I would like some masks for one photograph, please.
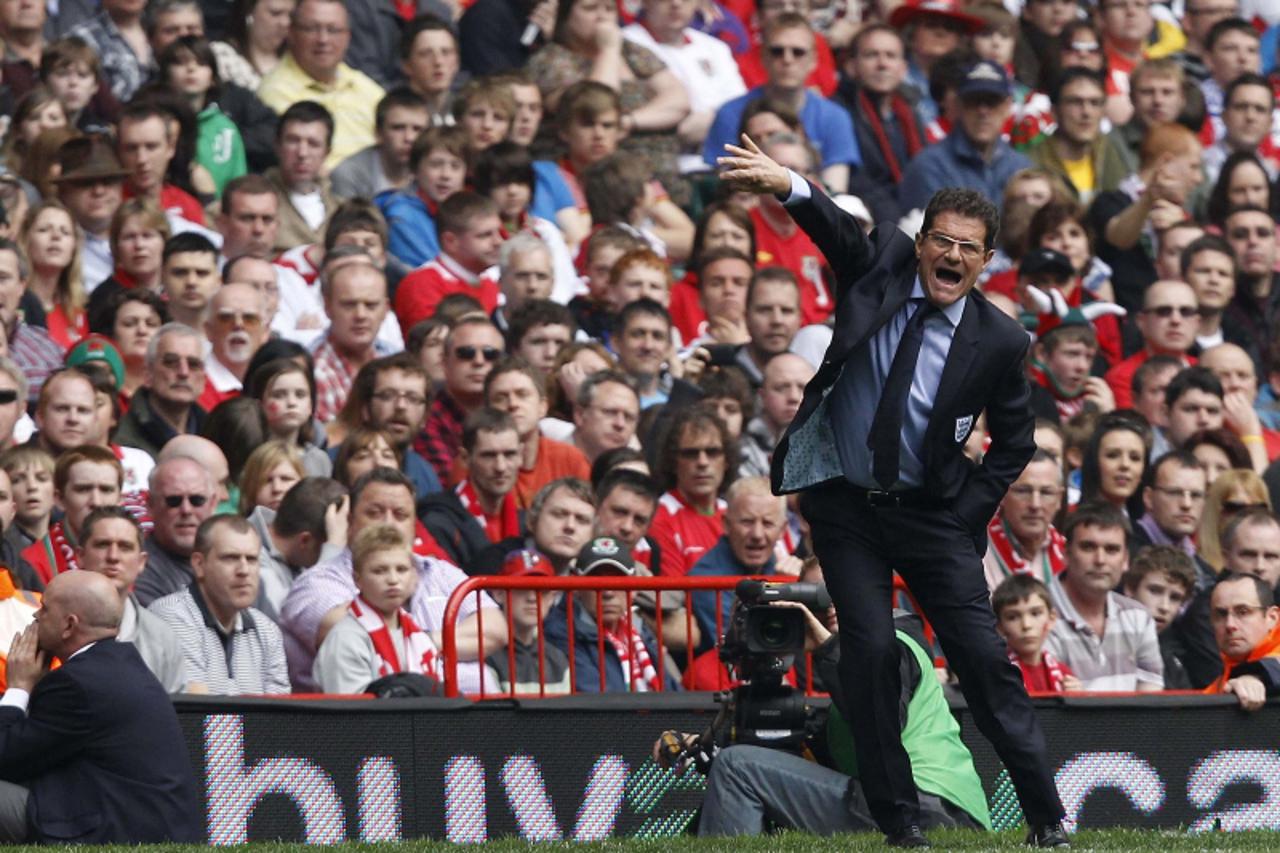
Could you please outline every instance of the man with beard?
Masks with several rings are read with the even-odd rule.
[[[221,402],[239,395],[246,377],[245,372],[253,355],[266,338],[265,305],[261,292],[246,284],[225,284],[217,291],[211,300],[208,315],[204,323],[205,334],[212,347],[205,359],[206,387],[198,403],[209,412]]]
[[[414,357],[405,352],[369,361],[357,374],[340,419],[341,423],[350,429],[358,426],[383,431],[393,443],[395,452],[402,457],[402,471],[412,482],[418,499],[441,491],[441,484],[434,470],[411,445],[422,427],[428,404],[430,385],[426,372]],[[341,445],[330,448],[330,455],[335,461]]]

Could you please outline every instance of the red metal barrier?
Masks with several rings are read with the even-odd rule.
[[[534,590],[538,592],[537,604],[540,613],[542,592],[560,591],[567,594],[579,590],[607,591],[618,590],[627,593],[626,624],[629,633],[633,626],[632,594],[639,591],[677,591],[685,593],[685,617],[686,637],[691,634],[694,622],[689,594],[694,591],[716,592],[717,638],[723,633],[720,617],[721,595],[734,589],[745,576],[699,577],[625,577],[621,576],[541,577],[474,576],[460,584],[451,595],[446,605],[442,625],[445,686],[446,697],[459,696],[457,672],[458,654],[456,630],[459,611],[468,595],[479,596],[483,590]],[[497,694],[486,692],[482,679],[480,693],[475,698],[515,698],[515,652],[513,643],[507,643],[509,689]],[[544,630],[538,630],[538,643],[540,696],[546,696]],[[577,685],[574,656],[574,620],[570,617],[567,621],[567,643],[569,647],[570,685]],[[656,621],[657,655],[656,668],[662,672],[665,649],[661,615]],[[509,637],[514,637],[514,619],[509,609],[505,609]],[[598,631],[599,659],[604,660],[604,634]],[[603,622],[601,602],[597,599],[596,624]],[[481,661],[488,657],[483,648],[483,628],[479,625],[480,629]],[[686,664],[691,664],[694,658],[691,648],[686,651]],[[600,666],[601,692],[605,685],[605,670]],[[777,578],[759,577],[754,579],[774,582]],[[659,690],[664,688],[659,678]],[[636,679],[631,678],[632,690]]]

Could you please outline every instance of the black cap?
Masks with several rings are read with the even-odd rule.
[[[626,544],[612,537],[596,537],[589,541],[581,550],[571,566],[573,572],[578,575],[584,575],[608,569],[613,572],[630,576],[636,573],[630,550]]]
[[[1029,251],[1022,259],[1019,266],[1019,274],[1024,275],[1030,275],[1040,273],[1050,273],[1062,278],[1067,278],[1073,275],[1075,271],[1069,258],[1062,253],[1052,249],[1044,248],[1036,248]]]

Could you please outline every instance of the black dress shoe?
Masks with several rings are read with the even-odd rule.
[[[1026,837],[1026,845],[1039,848],[1064,848],[1070,846],[1069,838],[1061,823],[1054,823],[1045,825],[1033,826]]]
[[[900,830],[886,835],[885,840],[887,846],[901,848],[927,848],[932,846],[922,832],[919,826],[911,825]]]

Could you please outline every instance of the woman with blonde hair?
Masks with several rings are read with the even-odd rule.
[[[1243,512],[1254,509],[1271,509],[1270,495],[1262,478],[1251,469],[1233,468],[1221,473],[1208,489],[1197,540],[1197,549],[1201,557],[1216,571],[1222,571],[1225,562],[1221,544],[1222,535],[1232,519]]]
[[[21,243],[30,262],[30,274],[26,288],[38,298],[45,313],[45,324],[50,337],[62,347],[69,348],[88,333],[86,307],[87,299],[83,284],[81,267],[82,235],[68,209],[59,201],[47,199],[29,209],[22,225]]]
[[[262,444],[251,453],[245,463],[240,482],[240,512],[247,517],[256,507],[264,506],[274,511],[278,509],[281,501],[290,488],[306,476],[303,466],[302,455],[297,446],[288,444],[280,440],[271,440]]]

